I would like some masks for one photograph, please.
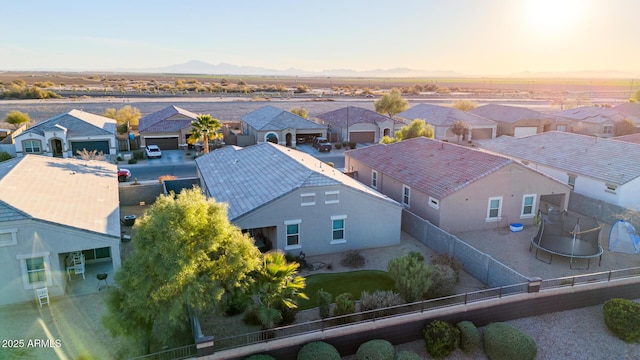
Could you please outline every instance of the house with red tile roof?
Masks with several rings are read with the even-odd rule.
[[[513,223],[532,224],[537,210],[550,206],[565,209],[568,204],[570,189],[567,185],[511,159],[446,142],[421,137],[390,144],[381,144],[345,152],[345,169],[361,182],[399,202],[408,210],[449,232],[459,232],[506,227]]]
[[[191,125],[198,115],[194,113],[173,105],[143,117],[139,121],[139,128],[141,147],[149,145],[157,145],[163,150],[172,150],[179,149],[179,145],[186,144],[191,132]]]

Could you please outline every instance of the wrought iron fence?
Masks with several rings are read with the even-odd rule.
[[[184,359],[194,357],[197,353],[196,345],[194,344],[181,347],[162,351],[133,358],[128,360],[173,360]]]

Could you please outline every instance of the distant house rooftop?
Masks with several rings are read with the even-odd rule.
[[[242,121],[253,128],[259,131],[278,130],[283,130],[288,128],[297,129],[325,129],[326,127],[287,111],[271,106],[266,106],[242,116]]]
[[[381,123],[387,121],[392,121],[399,124],[403,123],[371,110],[352,106],[348,106],[343,108],[342,108],[318,115],[317,118],[325,122],[325,123],[340,127],[345,127],[360,123],[367,123],[379,125]]]
[[[469,113],[493,120],[506,123],[513,123],[522,120],[538,120],[547,118],[547,115],[537,111],[528,108],[522,107],[493,104],[487,104],[476,108],[469,111]]]
[[[397,117],[411,121],[415,119],[421,119],[434,126],[448,126],[452,125],[457,121],[462,121],[470,125],[491,125],[496,123],[486,118],[470,113],[459,110],[454,108],[421,103],[416,105],[409,109],[398,114]]]
[[[191,126],[192,121],[196,119],[198,115],[194,113],[176,106],[171,105],[161,110],[142,117],[139,121],[139,131],[149,133],[179,132],[181,130],[187,127]],[[175,119],[170,119],[178,115],[182,115]]]

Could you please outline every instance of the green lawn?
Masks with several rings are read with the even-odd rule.
[[[366,291],[373,292],[377,290],[395,290],[394,282],[385,271],[367,270],[338,273],[327,273],[310,275],[306,277],[306,287],[304,293],[308,296],[310,300],[300,300],[299,305],[299,310],[304,310],[317,307],[317,298],[316,294],[319,289],[323,289],[332,294],[334,299],[338,295],[347,292],[351,293],[355,299],[359,299],[362,291]]]

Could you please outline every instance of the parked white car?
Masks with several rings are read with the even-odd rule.
[[[149,145],[145,147],[145,151],[147,158],[160,158],[162,157],[162,153],[160,149],[157,145]]]

